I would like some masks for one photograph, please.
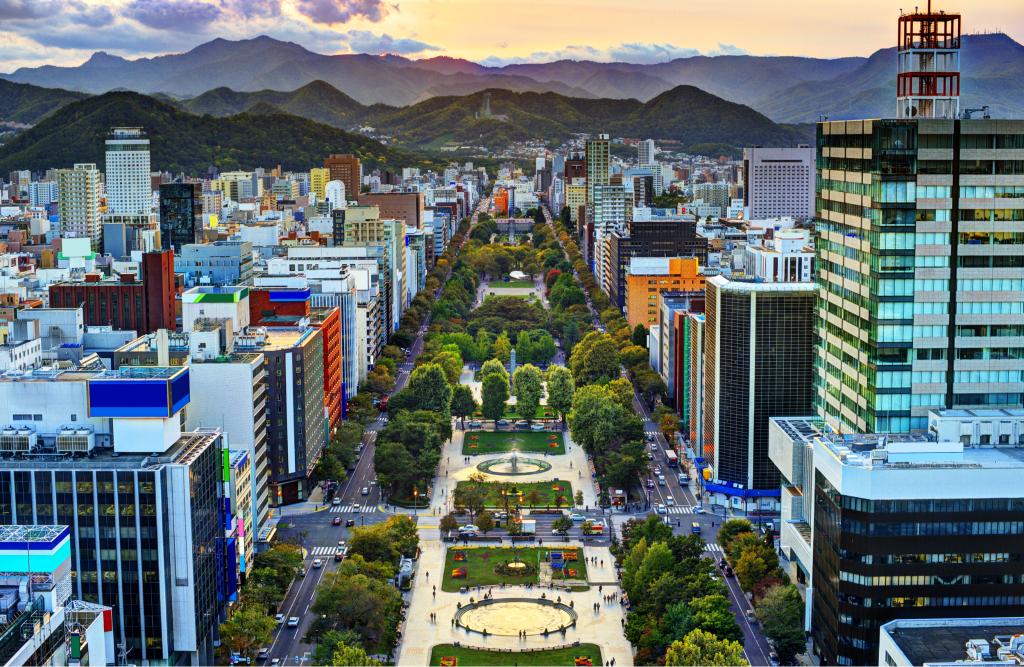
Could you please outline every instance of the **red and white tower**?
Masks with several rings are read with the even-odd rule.
[[[940,11],[933,12],[930,0],[926,11],[900,15],[898,26],[897,118],[931,118],[954,119],[959,114],[961,16]]]

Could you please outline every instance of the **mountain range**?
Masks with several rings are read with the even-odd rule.
[[[263,36],[241,41],[214,39],[185,53],[130,60],[99,51],[77,67],[46,66],[20,69],[2,76],[10,81],[97,94],[120,88],[146,93],[161,93],[177,98],[190,98],[221,87],[246,93],[266,90],[289,91],[320,80],[364,105],[407,106],[434,97],[462,96],[490,88],[517,92],[555,92],[567,97],[651,100],[679,85],[694,86],[726,100],[748,105],[778,122],[811,122],[823,114],[833,118],[892,116],[896,62],[895,48],[880,49],[868,57],[828,59],[772,56],[694,56],[656,64],[611,63],[563,60],[552,62],[491,67],[456,58],[440,57],[415,60],[393,55],[377,56],[363,54],[321,55],[299,45]],[[1024,116],[1024,47],[1002,33],[963,37],[963,107],[990,106],[995,117]]]

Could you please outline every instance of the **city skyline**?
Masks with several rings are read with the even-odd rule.
[[[257,2],[190,0],[77,0],[69,5],[6,0],[0,3],[1,54],[8,70],[43,65],[78,66],[98,50],[130,58],[149,57],[184,52],[213,38],[246,39],[265,34],[325,54],[363,53],[400,55],[417,59],[441,56],[460,58],[491,66],[565,59],[654,63],[698,55],[767,55],[827,58],[863,57],[894,44],[890,25],[902,9],[911,12],[914,5],[885,0],[823,5],[807,0],[767,3],[739,0],[728,7],[704,7],[692,2],[681,9],[667,0],[645,2],[645,13],[660,20],[623,25],[620,5],[606,0],[584,4],[571,0],[549,3],[526,0],[520,12],[508,12],[459,0],[386,2],[382,0],[261,0]],[[948,6],[949,11],[970,11],[965,33],[1003,32],[1018,41],[1024,40],[1024,15],[1012,0],[994,0],[978,7]],[[546,13],[543,21],[536,20],[539,12]],[[503,26],[496,37],[494,26]]]

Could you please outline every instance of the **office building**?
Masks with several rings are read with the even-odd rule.
[[[192,243],[182,246],[179,250],[180,254],[174,258],[174,272],[184,276],[186,286],[207,285],[220,286],[249,284],[252,280],[253,270],[253,248],[251,243],[244,241],[217,241],[212,243]]]
[[[592,201],[594,240],[592,253],[587,257],[592,261],[594,273],[599,285],[604,285],[606,281],[607,247],[607,239],[614,231],[626,229],[626,218],[625,191],[622,185],[599,185],[593,188],[593,197]]]
[[[731,192],[730,183],[722,181],[720,182],[698,183],[693,186],[693,197],[694,201],[701,201],[705,206],[717,208],[721,211],[725,211],[730,204]]]
[[[748,244],[744,249],[743,255],[744,271],[747,276],[760,278],[768,282],[811,282],[814,278],[814,264],[815,254],[814,249],[810,244],[810,234],[808,230],[796,229],[789,229],[780,231],[768,230],[768,234],[761,245]]]
[[[991,667],[995,665],[1024,665],[1024,616],[1011,617],[899,619],[881,625],[877,664],[892,667],[915,667],[925,665],[937,667]]]
[[[697,464],[705,470],[704,489],[710,493],[713,502],[751,511],[774,510],[779,496],[779,472],[768,456],[768,419],[777,415],[808,414],[813,405],[814,335],[814,314],[817,291],[813,283],[773,283],[733,280],[715,275],[706,282],[703,419],[703,456]]]
[[[187,245],[196,243],[201,234],[203,215],[202,183],[171,183],[159,185],[159,218],[161,241],[161,247],[179,252]]]
[[[655,165],[656,148],[653,139],[643,139],[637,145],[637,150],[638,164],[641,166]]]
[[[30,207],[45,207],[59,199],[59,188],[57,182],[51,181],[35,181],[28,183],[27,189]]]
[[[704,313],[704,290],[702,281],[700,291],[695,292],[677,291],[661,291],[658,296],[659,311],[658,322],[650,328],[658,331],[657,339],[658,347],[652,350],[657,356],[657,371],[665,382],[671,402],[684,424],[688,416],[689,390],[691,380],[690,365],[692,361],[689,316]]]
[[[590,139],[585,144],[585,158],[587,197],[587,204],[595,202],[595,187],[608,185],[610,173],[610,142],[608,134],[598,134],[596,138]],[[567,170],[569,165],[567,161]]]
[[[814,148],[809,145],[789,148],[746,148],[743,152],[743,190],[744,218],[754,220],[786,216],[806,220],[814,217],[815,187],[815,163]]]
[[[62,169],[57,172],[58,194],[58,208],[61,236],[67,238],[88,238],[94,251],[99,249],[101,240],[100,203],[101,174],[93,163],[80,163],[74,165],[74,169]]]
[[[326,168],[312,168],[309,173],[309,192],[314,195],[317,203],[325,201],[326,197],[326,185],[330,178],[330,170]]]
[[[424,198],[421,192],[388,192],[386,193],[358,193],[358,201],[361,206],[373,206],[378,208],[380,218],[402,220],[408,227],[421,228],[424,206]]]
[[[1024,121],[906,119],[825,122],[818,125],[819,182],[817,232],[817,277],[823,291],[816,330],[820,341],[816,383],[818,411],[836,430],[858,432],[903,432],[924,427],[929,410],[945,408],[1024,407],[1024,378],[1019,363],[1024,325],[1024,242],[1019,230],[1024,217],[1024,169],[1017,158],[1024,141]]]
[[[331,180],[326,183],[325,188],[325,200],[327,201],[329,210],[335,213],[340,210],[346,209],[348,204],[347,197],[347,191],[345,183],[341,180]]]
[[[1019,482],[1024,469],[1024,410],[990,410],[967,416],[958,411],[930,413],[927,434],[835,434],[818,418],[772,419],[771,456],[789,485],[783,513],[782,549],[798,563],[802,575],[811,572],[807,594],[815,652],[828,664],[874,664],[878,654],[880,626],[895,619],[1010,616],[1018,612],[1024,601],[1024,491]],[[986,429],[997,438],[986,444],[969,439],[975,429]],[[950,428],[969,437],[951,442],[936,436]]]
[[[0,589],[0,616],[4,621],[4,631],[0,638],[0,663],[6,666],[19,667],[26,665],[96,665],[115,664],[116,658],[112,624],[113,612],[110,607],[80,601],[70,597],[72,588],[71,531],[68,525],[0,525],[0,570],[5,574]]]
[[[150,215],[152,207],[152,190],[149,140],[141,127],[114,127],[106,140],[106,157],[105,172],[106,180],[107,212],[111,214],[136,215]]]
[[[218,550],[222,550],[222,437],[220,431],[182,431],[183,411],[190,402],[188,368],[127,368],[106,372],[94,356],[87,366],[64,369],[44,369],[25,375],[0,377],[0,423],[9,424],[2,438],[4,451],[0,457],[0,522],[15,525],[60,524],[70,526],[71,595],[80,600],[112,608],[112,632],[124,655],[137,662],[214,664],[213,647],[223,603],[219,596],[234,592],[218,589]]]
[[[693,257],[683,258],[632,257],[630,261],[626,279],[626,314],[630,327],[634,328],[639,324],[648,329],[658,324],[660,296],[663,292],[700,292],[704,290],[705,277],[700,271],[697,259]]]
[[[646,174],[648,175],[635,175],[631,177],[632,185],[632,203],[633,207],[651,207],[653,203],[654,191],[654,175]]]
[[[344,185],[344,194],[351,200],[356,200],[361,192],[362,174],[362,168],[360,160],[357,156],[350,154],[331,154],[324,162],[324,166],[329,172],[329,181],[341,181]]]
[[[139,333],[149,333],[161,328],[175,329],[175,298],[174,255],[169,251],[143,253],[140,270],[141,276],[124,272],[119,278],[103,279],[96,273],[86,273],[83,279],[52,283],[49,287],[49,306],[53,308],[82,308],[86,326],[112,326],[116,329],[133,330]]]

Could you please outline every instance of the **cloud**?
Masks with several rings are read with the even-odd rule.
[[[648,44],[636,42],[622,44],[608,50],[608,54],[612,59],[629,63],[644,64],[649,64],[665,62],[678,58],[685,58],[700,55],[700,51],[696,49],[679,47],[671,44]]]
[[[114,22],[115,18],[114,14],[107,6],[89,6],[82,3],[71,3],[72,11],[65,10],[70,21],[78,25],[83,25],[92,28],[100,28],[108,25]]]
[[[51,8],[48,2],[36,2],[32,0],[0,0],[0,20],[36,19],[47,16]]]
[[[717,49],[707,52],[707,56],[738,55],[749,55],[749,51],[731,44],[719,43]]]
[[[194,0],[133,0],[124,7],[122,14],[148,27],[161,30],[194,31],[205,27],[207,23],[214,21],[220,17],[221,9],[216,5]]]
[[[281,0],[221,0],[220,5],[222,9],[244,19],[274,18],[280,16],[281,12]]]
[[[371,22],[379,22],[387,15],[392,7],[386,4],[385,0],[297,0],[296,9],[302,14],[315,22],[329,24],[346,23],[355,18],[362,18]]]
[[[421,53],[427,51],[438,51],[440,48],[412,38],[395,38],[386,34],[376,35],[370,31],[348,31],[347,36],[342,38],[351,50],[355,52],[374,54],[381,54],[385,53],[406,55]]]

